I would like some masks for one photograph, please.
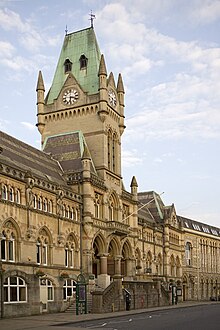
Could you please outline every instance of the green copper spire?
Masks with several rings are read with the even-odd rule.
[[[47,97],[47,104],[51,104],[58,96],[67,78],[69,73],[72,73],[84,91],[90,94],[94,94],[98,92],[99,84],[98,75],[101,56],[100,51],[93,28],[89,28],[72,33],[66,35],[64,41],[59,59],[53,81]],[[68,69],[65,73],[65,67],[64,63],[69,64]],[[80,62],[81,58],[84,62]]]

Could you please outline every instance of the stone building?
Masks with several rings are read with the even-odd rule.
[[[130,192],[125,190],[121,173],[121,137],[125,128],[124,121],[124,90],[122,77],[120,73],[116,80],[112,72],[107,73],[104,56],[100,52],[93,27],[65,35],[53,82],[46,96],[42,73],[39,72],[37,84],[37,126],[41,135],[42,152],[2,132],[0,134],[0,183],[1,187],[0,206],[0,246],[1,316],[27,315],[66,310],[74,299],[79,274],[84,275],[88,288],[88,311],[98,311],[125,308],[125,297],[123,292],[129,292],[131,296],[131,308],[138,308],[171,303],[173,298],[173,287],[183,293],[178,299],[207,299],[218,296],[219,270],[219,229],[177,216],[174,205],[165,206],[160,195],[152,191],[146,192],[138,192],[138,185],[135,177],[131,178]]]

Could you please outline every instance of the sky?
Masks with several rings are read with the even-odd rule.
[[[117,80],[118,72],[122,74],[125,90],[125,119],[126,129],[122,137],[122,172],[126,189],[130,191],[131,176],[136,175],[139,191],[155,191],[159,194],[163,193],[162,198],[166,206],[174,203],[177,214],[215,226],[220,227],[220,92],[220,0],[108,0],[84,0],[80,1],[66,0],[0,0],[0,129],[5,132],[35,147],[40,148],[40,136],[36,127],[36,87],[38,72],[42,69],[46,90],[50,87],[64,38],[66,25],[69,33],[90,27],[89,15],[91,11],[95,14],[94,27],[100,48],[105,57],[108,73],[113,72]]]

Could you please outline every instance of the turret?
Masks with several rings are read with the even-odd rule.
[[[85,144],[84,147],[84,149],[82,157],[83,173],[83,179],[89,179],[91,175],[91,156],[89,152],[88,148]]]
[[[104,122],[108,113],[107,104],[107,72],[104,58],[103,53],[101,56],[99,70],[98,74],[99,78],[99,85],[100,101],[100,105],[98,113],[100,117],[100,119]]]
[[[133,196],[133,200],[137,201],[137,191],[138,185],[136,179],[135,175],[134,177],[133,175],[132,180],[130,185],[131,189],[131,193]]]
[[[37,94],[37,110],[38,122],[36,126],[37,126],[40,133],[42,134],[45,125],[44,120],[44,95],[45,89],[42,74],[40,70],[39,72],[37,84],[36,90]]]
[[[120,116],[120,121],[119,125],[120,129],[120,134],[122,135],[126,126],[124,124],[124,93],[125,95],[124,89],[123,82],[121,74],[119,74],[118,78],[117,87],[117,91],[119,103],[119,111],[121,118]]]

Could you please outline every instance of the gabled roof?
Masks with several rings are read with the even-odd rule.
[[[0,144],[2,151],[0,154],[0,163],[22,171],[26,171],[31,172],[34,176],[39,177],[43,179],[53,181],[61,185],[65,185],[65,182],[62,176],[63,173],[57,161],[55,160],[49,155],[25,143],[20,141],[9,135],[1,131],[0,132]]]
[[[89,151],[85,139],[81,131],[76,131],[67,133],[47,137],[43,146],[43,151],[47,153],[52,154],[54,159],[58,161],[65,174],[77,172],[81,172],[83,168],[82,167],[82,158],[85,157],[84,152],[86,148],[88,155]],[[96,171],[92,161],[91,159],[91,172],[96,175]]]
[[[150,214],[151,218],[155,220],[154,221],[159,223],[160,222],[163,220],[164,216],[164,205],[161,198],[159,197],[161,196],[153,191],[148,191],[150,192],[142,192],[138,193],[139,208],[144,207],[137,213],[141,216],[143,216],[143,211],[144,209],[145,211],[144,212]]]
[[[99,84],[98,74],[101,57],[100,49],[99,48],[93,28],[88,28],[73,33],[67,34],[65,37],[58,62],[52,85],[46,99],[47,104],[53,103],[53,100],[57,98],[68,76],[64,71],[64,63],[66,59],[69,59],[72,64],[72,68],[71,72],[84,91],[90,94],[94,94],[98,92]],[[79,60],[82,54],[88,59],[87,68],[80,71],[80,65]]]

